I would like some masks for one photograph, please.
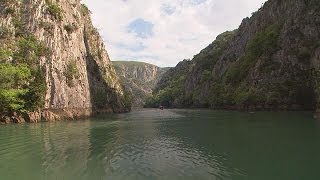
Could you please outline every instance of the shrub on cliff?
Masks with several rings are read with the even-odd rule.
[[[66,81],[69,87],[72,87],[74,82],[73,81],[74,79],[78,79],[79,73],[79,71],[77,65],[75,61],[70,61],[67,65],[64,72],[65,78],[66,76]]]
[[[68,24],[64,26],[64,29],[70,34],[77,30],[79,28],[74,24]]]
[[[47,9],[48,13],[52,16],[57,20],[61,21],[63,18],[63,12],[61,8],[56,4],[50,3],[48,3],[48,7]]]
[[[25,100],[23,99],[23,95],[24,95],[28,92],[28,88],[27,88],[31,75],[31,71],[29,67],[25,64],[23,64],[16,66],[6,63],[0,63],[0,111],[12,112],[13,111],[21,111],[25,109]]]
[[[280,33],[280,29],[279,25],[275,24],[268,27],[263,31],[256,34],[248,43],[245,54],[237,61],[233,64],[230,67],[226,73],[225,78],[226,82],[229,83],[234,84],[234,85],[239,83],[244,80],[247,76],[249,71],[255,64],[260,56],[264,55],[269,56],[278,48],[278,42]]]
[[[15,43],[11,44],[10,48],[1,48],[0,51],[0,112],[14,112],[33,111],[44,106],[44,97],[46,89],[46,85],[44,76],[43,72],[40,67],[39,63],[40,57],[48,55],[49,50],[33,36],[24,34],[23,36],[19,37]]]

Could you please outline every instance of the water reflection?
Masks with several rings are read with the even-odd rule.
[[[42,163],[42,167],[44,170],[44,175],[45,179],[71,179],[80,178],[83,176],[81,175],[87,168],[88,158],[90,151],[90,143],[89,139],[90,135],[90,121],[82,121],[80,122],[74,122],[52,123],[46,123],[40,124],[42,132],[43,146]]]
[[[310,113],[258,113],[252,114],[236,112],[210,111],[204,110],[141,110],[129,114],[111,115],[82,121],[0,126],[0,169],[1,179],[81,179],[140,179],[233,179],[237,180],[246,179],[316,179],[320,177],[316,167],[320,159],[320,139],[319,122],[313,120]]]

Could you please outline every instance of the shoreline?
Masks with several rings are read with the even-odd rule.
[[[44,109],[39,111],[31,112],[16,112],[9,114],[10,113],[4,114],[0,114],[0,125],[11,124],[31,123],[48,122],[52,122],[70,120],[79,120],[91,117],[93,117],[100,114],[110,114],[127,113],[131,111],[127,109],[117,109],[107,108],[103,109],[81,108],[66,108],[64,109]]]

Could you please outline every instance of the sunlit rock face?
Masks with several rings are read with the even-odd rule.
[[[168,67],[164,68],[158,67],[158,66],[142,62],[132,61],[113,61],[112,63],[116,72],[120,79],[122,84],[124,84],[127,90],[132,93],[133,99],[133,108],[139,108],[144,106],[144,102],[146,98],[152,94],[154,88],[157,83],[161,78],[165,72],[169,69]]]
[[[48,53],[38,58],[37,64],[44,70],[46,86],[45,101],[44,109],[64,110],[63,114],[70,116],[86,116],[91,114],[95,111],[114,112],[124,112],[128,110],[123,101],[123,90],[112,66],[104,44],[96,28],[94,28],[91,21],[90,12],[85,5],[81,5],[80,0],[29,0],[25,1],[15,0],[2,0],[0,4],[0,24],[2,35],[0,39],[1,43],[0,47],[9,47],[21,36],[32,35],[40,43],[48,49]],[[6,34],[4,35],[4,29]]]

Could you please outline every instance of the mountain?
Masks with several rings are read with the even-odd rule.
[[[120,78],[120,82],[126,87],[126,89],[130,91],[133,97],[133,107],[143,107],[145,99],[152,94],[154,88],[157,83],[162,76],[169,68],[161,68],[154,65],[142,62],[132,61],[113,61],[112,63],[115,70],[117,74]]]
[[[126,112],[130,110],[130,103],[116,75],[102,40],[97,30],[92,24],[89,9],[78,0],[43,0],[31,1],[9,0],[0,0],[0,113],[0,121],[4,122],[17,121],[49,121],[68,118],[72,119],[91,115],[100,112]]]
[[[204,49],[191,60],[185,60],[179,63],[176,67],[165,73],[157,85],[152,97],[147,100],[147,106],[156,108],[160,104],[170,107],[207,107],[217,109],[270,109],[293,110],[315,110],[319,104],[320,46],[320,0],[269,0],[263,6],[249,18],[244,18],[238,29],[225,32],[218,36],[214,42]]]

